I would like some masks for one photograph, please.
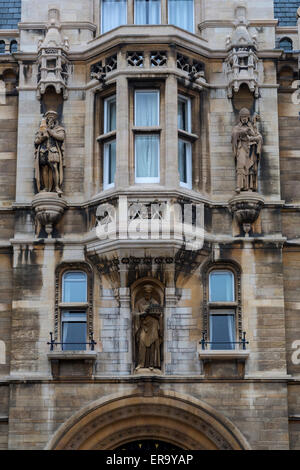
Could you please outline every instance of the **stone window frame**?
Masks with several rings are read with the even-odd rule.
[[[198,28],[197,26],[201,19],[203,15],[202,8],[203,10],[202,0],[193,0],[194,5],[193,12],[193,24],[194,26],[193,31],[189,31],[183,30],[190,34],[198,34]],[[101,0],[94,0],[94,21],[97,26],[97,35],[100,35],[110,33],[112,30],[104,32],[103,34],[101,30],[102,20],[101,16],[102,12]],[[134,0],[127,0],[127,23],[122,26],[130,26],[132,25],[143,28],[144,25],[136,25],[134,22]],[[168,0],[161,0],[160,25],[168,26],[168,25],[172,26],[173,25],[168,23]]]
[[[129,172],[130,184],[138,187],[142,185],[164,185],[165,175],[164,171],[165,165],[165,115],[165,96],[166,78],[148,79],[147,78],[133,79],[128,79],[129,103],[129,154],[128,158],[130,171]],[[135,158],[135,136],[144,134],[157,134],[159,137],[159,182],[136,182],[135,173],[136,175]],[[159,91],[159,125],[157,126],[141,127],[135,126],[135,92],[144,90]]]
[[[117,141],[117,125],[115,130],[109,132],[105,132],[104,124],[105,104],[106,100],[114,96],[116,97],[116,107],[118,107],[116,84],[114,84],[100,91],[95,94],[95,101],[94,134],[96,137],[95,141],[94,162],[95,173],[94,174],[95,181],[94,181],[96,193],[97,192],[108,190],[114,188],[115,184],[107,186],[105,183],[104,172],[105,149],[105,145],[113,141]],[[118,157],[116,154],[116,164]]]
[[[232,307],[235,311],[235,317],[236,341],[242,341],[243,337],[242,312],[241,283],[241,269],[236,262],[228,261],[220,261],[218,262],[209,263],[206,267],[203,273],[203,326],[202,330],[205,335],[206,340],[210,341],[209,330],[209,323],[210,309],[223,308],[227,308]],[[224,270],[233,272],[234,282],[235,302],[222,302],[223,306],[219,303],[209,301],[209,279],[211,271],[226,271]]]
[[[84,310],[86,311],[87,321],[87,343],[89,340],[90,334],[93,333],[94,320],[93,315],[93,289],[94,275],[91,266],[85,262],[66,262],[61,264],[56,268],[55,275],[55,303],[54,326],[54,340],[57,342],[61,342],[62,338],[61,326],[62,312],[66,310],[68,306],[74,308]],[[84,272],[87,276],[87,303],[82,303],[82,307],[79,304],[75,307],[70,304],[62,302],[63,278],[64,274],[71,271]]]

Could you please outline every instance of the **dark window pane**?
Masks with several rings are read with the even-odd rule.
[[[234,315],[226,314],[227,315],[210,314],[210,341],[214,344],[211,344],[211,349],[216,350],[224,350],[233,349],[236,347],[233,343],[235,340],[235,320]]]
[[[232,272],[228,271],[215,271],[210,274],[209,280],[210,302],[232,302],[235,300],[234,295],[234,277]]]
[[[63,312],[62,317],[62,344],[63,342],[62,349],[65,350],[86,350],[86,345],[87,337],[86,312],[70,311],[72,312]],[[71,344],[65,344],[67,343],[73,343]]]
[[[85,273],[81,272],[70,272],[63,275],[63,302],[87,302],[87,277]]]
[[[285,51],[289,51],[293,50],[293,45],[292,41],[288,38],[283,38],[279,43],[279,48],[284,50]]]

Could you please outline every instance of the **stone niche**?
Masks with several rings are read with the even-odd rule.
[[[131,291],[132,321],[133,327],[133,352],[134,374],[161,374],[163,361],[163,342],[164,334],[163,327],[164,323],[163,318],[164,292],[164,287],[160,281],[150,278],[137,280],[132,286]]]

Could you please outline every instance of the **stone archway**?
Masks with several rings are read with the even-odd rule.
[[[233,423],[205,403],[188,396],[183,395],[170,391],[165,391],[156,396],[146,397],[136,393],[126,396],[115,395],[106,397],[91,404],[78,412],[59,428],[48,444],[46,449],[59,450],[112,450],[138,439],[148,440],[156,439],[187,450],[237,450],[250,449],[249,444]]]

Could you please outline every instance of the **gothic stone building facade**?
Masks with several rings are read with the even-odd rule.
[[[5,449],[113,449],[155,440],[184,449],[300,449],[300,170],[299,85],[300,1],[239,0],[75,0],[0,1],[0,422],[0,448]]]

